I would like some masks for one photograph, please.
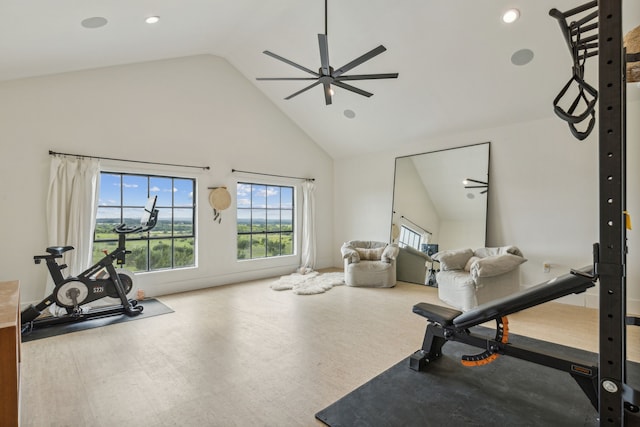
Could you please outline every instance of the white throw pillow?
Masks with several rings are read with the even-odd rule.
[[[383,252],[385,248],[381,247],[379,248],[373,248],[369,249],[359,248],[355,248],[359,256],[360,260],[375,261],[380,260]]]
[[[459,250],[450,250],[439,252],[432,256],[432,258],[440,262],[442,270],[463,270],[467,262],[473,255],[473,251],[470,249],[463,249]]]

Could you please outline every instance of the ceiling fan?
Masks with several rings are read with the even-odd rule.
[[[320,84],[323,84],[326,105],[332,104],[332,98],[333,92],[332,85],[342,88],[366,97],[372,96],[374,94],[345,83],[345,81],[377,79],[389,79],[398,77],[398,73],[365,74],[355,75],[343,75],[348,71],[384,52],[387,49],[382,45],[377,47],[337,69],[330,66],[328,49],[327,30],[327,0],[325,0],[325,34],[318,34],[321,66],[317,72],[295,63],[266,49],[263,53],[288,64],[314,76],[312,77],[274,77],[258,78],[255,80],[315,80],[313,83],[285,98],[286,101]]]

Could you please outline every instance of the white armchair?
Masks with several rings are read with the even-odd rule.
[[[399,248],[399,252],[397,258],[397,280],[404,282],[421,284],[423,285],[427,284],[428,277],[427,276],[427,264],[432,262],[430,256],[409,246],[403,248]]]
[[[388,244],[383,242],[369,241],[350,241],[343,244],[341,251],[344,263],[345,284],[349,286],[388,287],[394,287],[396,284],[396,258],[398,254],[398,246],[395,244]]]
[[[495,248],[482,248],[475,251],[469,249],[442,251],[431,257],[440,262],[440,271],[436,276],[438,284],[438,295],[440,300],[462,311],[467,311],[479,305],[495,299],[503,297],[518,291],[520,287],[519,266],[526,261],[519,249],[515,245]]]

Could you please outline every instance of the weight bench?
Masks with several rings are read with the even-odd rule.
[[[428,322],[422,348],[410,356],[410,368],[417,371],[424,371],[428,364],[441,357],[443,345],[448,341],[457,341],[485,350],[479,354],[462,356],[462,363],[467,366],[485,365],[495,360],[501,355],[507,355],[566,372],[572,376],[590,400],[593,406],[598,410],[598,367],[589,362],[569,360],[562,357],[537,351],[533,349],[508,344],[508,326],[507,315],[571,294],[581,293],[594,286],[596,278],[593,274],[593,267],[588,266],[506,297],[486,303],[466,312],[426,303],[418,303],[413,308],[413,312],[426,318]],[[469,328],[496,320],[496,332],[494,339],[469,332]],[[624,385],[625,408],[634,412],[638,411],[636,391]]]

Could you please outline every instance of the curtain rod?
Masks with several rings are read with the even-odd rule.
[[[420,226],[406,217],[405,216],[401,216],[402,220],[403,219],[426,232],[427,233],[431,235],[434,234],[432,233],[426,229]]]
[[[290,176],[271,174],[257,172],[245,171],[240,170],[232,169],[232,173],[239,172],[237,173],[242,173],[258,175],[277,177],[295,179],[303,180],[308,181],[315,181],[315,179],[313,178],[307,178]]]
[[[55,152],[49,149],[49,155],[53,155],[70,156],[80,158],[87,158],[103,160],[110,160],[128,162],[148,164],[167,166],[181,167],[188,168],[193,168],[207,170],[211,168],[208,166],[197,166],[176,164],[155,162],[134,160],[114,158],[105,157],[101,157],[86,155],[65,153]]]

